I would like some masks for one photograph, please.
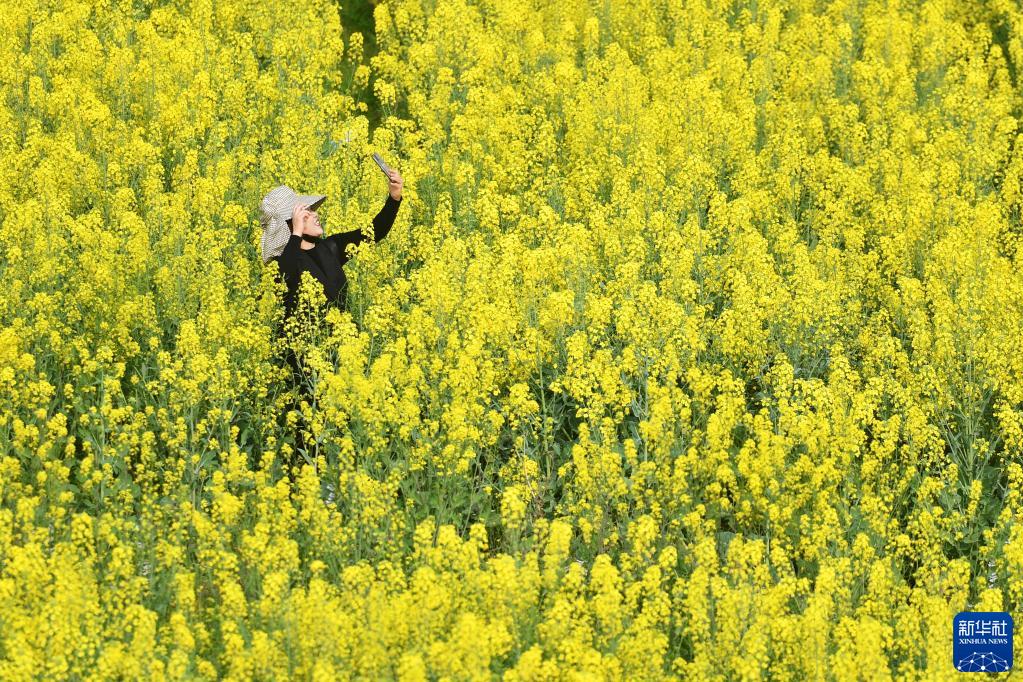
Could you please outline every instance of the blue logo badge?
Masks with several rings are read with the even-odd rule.
[[[1006,612],[960,612],[953,618],[953,662],[956,669],[961,672],[1005,672],[1011,670],[1013,663],[1013,618]]]

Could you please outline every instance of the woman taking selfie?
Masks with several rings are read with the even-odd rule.
[[[294,380],[305,399],[312,404],[312,395],[295,353],[286,340],[285,329],[295,310],[302,273],[307,271],[321,284],[325,303],[346,309],[347,280],[342,266],[350,259],[345,250],[351,244],[359,244],[367,240],[360,228],[323,237],[323,226],[315,210],[326,200],[326,195],[298,195],[289,187],[281,185],[270,191],[261,201],[262,253],[264,265],[276,260],[279,275],[287,286],[284,302],[284,316],[278,341],[285,344],[285,355]],[[372,221],[375,242],[382,240],[390,231],[402,199],[403,178],[396,170],[387,167],[384,171],[388,179],[388,194],[384,205]],[[296,433],[296,449],[305,449],[300,427]],[[285,413],[297,408],[297,402],[293,401]],[[289,466],[289,476],[294,477]]]

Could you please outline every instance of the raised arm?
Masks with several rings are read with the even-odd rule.
[[[280,270],[291,288],[297,282],[302,268],[299,259],[299,255],[301,251],[302,236],[305,228],[309,221],[310,211],[304,206],[297,204],[293,207],[291,223],[291,234],[278,260]]]
[[[286,281],[290,283],[297,280],[297,275],[300,269],[298,258],[301,248],[302,237],[293,233],[290,237],[285,247],[278,260],[280,270]]]
[[[388,234],[392,226],[402,199],[395,199],[388,195],[383,206],[373,220],[374,232],[374,237],[375,241],[380,241]]]
[[[402,199],[395,199],[389,194],[384,205],[372,221],[374,232],[374,240],[378,242],[386,237],[392,226]],[[361,244],[366,238],[360,229],[356,229],[328,236],[326,239],[332,240],[337,245],[341,263],[344,264],[349,258],[346,252],[346,247],[350,244]]]

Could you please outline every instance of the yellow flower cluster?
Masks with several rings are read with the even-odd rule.
[[[952,679],[950,622],[962,610],[1023,611],[1023,11],[1013,0],[713,0],[675,3],[658,0],[394,0],[362,4],[372,37],[342,24],[338,3],[316,0],[155,3],[10,0],[1,20],[0,179],[0,679],[361,680]],[[377,151],[405,177],[403,206],[386,241],[354,249],[347,310],[323,309],[316,280],[306,276],[293,326],[278,335],[280,285],[259,257],[258,199],[277,183],[330,197],[320,211],[327,232],[368,227],[387,190],[369,153]],[[286,344],[300,361],[311,392],[292,409]]]

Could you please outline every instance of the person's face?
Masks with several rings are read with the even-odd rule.
[[[323,235],[323,230],[319,215],[316,211],[311,211],[309,219],[305,222],[305,228],[302,234],[315,237]],[[289,230],[292,230],[293,221],[289,217],[286,221]]]
[[[311,211],[310,218],[306,223],[304,234],[306,234],[314,237],[323,235],[323,230],[318,213],[315,211]]]

